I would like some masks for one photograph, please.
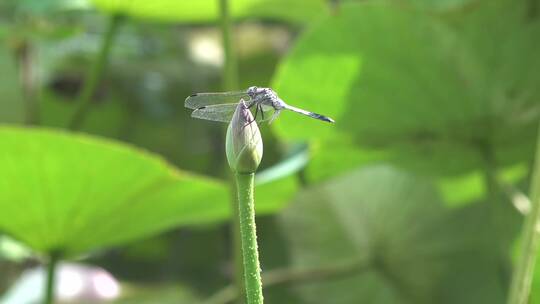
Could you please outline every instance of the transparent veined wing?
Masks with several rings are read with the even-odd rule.
[[[208,93],[200,93],[194,94],[186,98],[185,103],[185,107],[192,109],[197,109],[205,106],[221,104],[225,104],[238,103],[242,98],[246,101],[250,99],[246,91],[234,91],[232,92]]]
[[[230,103],[226,104],[211,105],[198,108],[193,111],[191,116],[194,118],[229,123],[239,103]],[[250,109],[257,122],[262,122],[267,120],[271,118],[273,108],[263,107],[263,112],[256,110],[256,106],[254,106]]]

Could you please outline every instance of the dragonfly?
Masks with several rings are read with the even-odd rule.
[[[287,110],[330,123],[334,123],[333,119],[326,116],[301,109],[289,105],[279,98],[276,92],[269,88],[261,88],[253,86],[246,90],[240,91],[221,92],[211,93],[199,93],[191,95],[185,99],[185,107],[193,110],[191,116],[195,118],[221,122],[230,122],[239,102],[243,100],[249,109],[254,109],[254,121],[262,122],[268,120],[270,123],[278,117],[282,110]]]

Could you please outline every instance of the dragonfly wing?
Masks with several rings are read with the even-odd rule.
[[[194,94],[186,98],[185,103],[185,107],[192,109],[196,109],[207,106],[211,105],[224,104],[238,103],[241,99],[248,100],[249,96],[247,95],[246,91],[236,91],[232,92],[212,93],[200,93]]]
[[[237,103],[231,103],[229,104],[225,104],[211,105],[203,107],[196,109],[192,112],[192,117],[202,119],[221,122],[230,122],[231,119],[238,105]],[[271,113],[266,109],[264,109],[264,113],[257,111],[255,105],[251,109],[252,113],[256,119],[257,122],[261,122],[271,119]]]
[[[227,104],[222,104],[205,106],[194,110],[191,116],[196,118],[215,121],[222,122],[229,122],[231,119],[238,105],[237,103],[231,103]]]

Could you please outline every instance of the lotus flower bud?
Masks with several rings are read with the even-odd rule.
[[[254,173],[258,167],[261,161],[263,153],[263,144],[261,135],[257,124],[251,112],[242,99],[238,105],[229,125],[227,130],[226,141],[226,153],[229,165],[234,172],[239,173]]]

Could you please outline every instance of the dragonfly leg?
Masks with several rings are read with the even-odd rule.
[[[264,119],[264,112],[262,106],[262,104],[257,105],[259,106],[260,113],[261,113],[262,120],[264,121],[265,117]]]
[[[250,123],[251,123],[256,120],[259,112],[259,105],[256,105],[255,109],[255,113],[253,119]]]
[[[252,120],[248,121],[244,127],[244,128],[246,127],[255,121],[256,121],[256,120],[258,113],[259,109],[259,105],[258,104],[255,108],[255,114]],[[254,102],[252,105],[248,106],[248,109],[254,104]]]

